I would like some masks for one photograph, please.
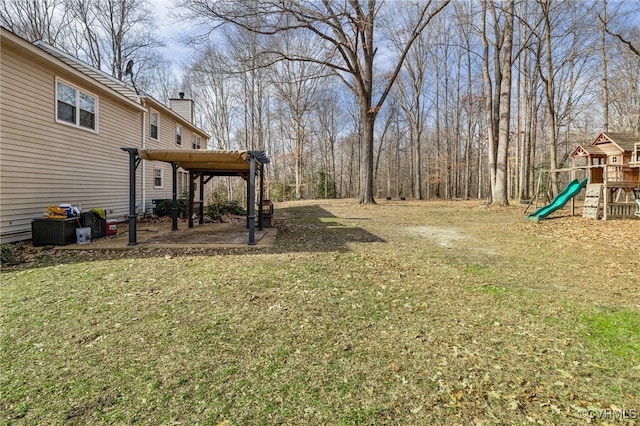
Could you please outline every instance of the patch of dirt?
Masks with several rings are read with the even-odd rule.
[[[459,243],[460,241],[468,239],[468,237],[458,230],[449,228],[420,226],[421,227],[410,227],[406,228],[407,232],[425,237],[434,240],[439,245],[443,247],[452,247],[455,243]]]

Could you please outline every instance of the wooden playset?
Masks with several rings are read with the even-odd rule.
[[[609,218],[640,217],[640,192],[640,137],[633,134],[623,133],[607,133],[602,133],[589,145],[580,145],[574,149],[571,155],[573,162],[573,170],[586,169],[588,182],[586,189],[583,217],[607,220]]]

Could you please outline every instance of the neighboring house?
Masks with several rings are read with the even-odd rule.
[[[187,99],[171,100],[179,114],[150,97],[139,95],[134,88],[42,42],[32,44],[0,26],[0,240],[2,244],[31,238],[31,220],[44,216],[48,205],[70,204],[81,205],[83,210],[94,208],[107,209],[109,218],[124,220],[128,214],[129,180],[129,159],[121,147],[164,148],[207,149],[208,135],[193,124],[193,103]],[[137,206],[139,214],[150,212],[154,198],[171,198],[171,165],[143,162],[138,168]]]

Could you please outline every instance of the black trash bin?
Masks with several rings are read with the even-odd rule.
[[[91,228],[91,238],[92,240],[105,237],[107,228],[106,227],[107,221],[94,212],[89,211],[81,213],[81,218],[83,226]]]

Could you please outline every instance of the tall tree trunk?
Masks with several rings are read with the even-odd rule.
[[[494,123],[493,86],[492,80],[490,76],[489,57],[489,47],[487,35],[487,17],[488,9],[487,0],[483,0],[482,25],[482,29],[481,33],[483,48],[483,56],[482,72],[484,87],[485,110],[487,125],[487,137],[488,157],[489,175],[490,187],[489,196],[490,196],[489,203],[493,202],[492,196],[494,191],[496,176],[496,141]]]
[[[303,142],[304,138],[302,126],[298,119],[300,117],[296,117],[296,129],[295,152],[295,195],[298,200],[302,198],[301,188],[303,180]]]
[[[436,74],[435,79],[435,130],[436,148],[433,162],[434,166],[435,181],[434,184],[434,195],[437,199],[441,197],[442,166],[441,161],[441,146],[442,132],[440,122],[442,115],[440,105],[440,65],[438,60],[435,65]]]
[[[606,53],[606,36],[607,14],[607,0],[603,0],[602,24],[601,43],[602,88],[603,94],[602,104],[603,110],[603,131],[607,133],[609,122],[609,101],[608,78],[608,63]]]
[[[551,173],[553,194],[558,194],[559,190],[558,185],[558,178],[556,170],[558,166],[557,157],[558,134],[557,125],[557,114],[555,100],[553,57],[552,56],[553,52],[551,38],[551,0],[545,0],[542,4],[544,19],[545,32],[546,66],[546,77],[542,76],[545,83],[545,91],[549,110],[550,128],[550,168],[553,172]]]
[[[373,164],[374,129],[376,114],[369,111],[366,106],[361,105],[362,123],[363,123],[361,143],[360,174],[359,203],[370,204],[375,203],[374,197],[373,174],[374,169]]]
[[[500,103],[499,126],[498,145],[496,155],[496,182],[492,196],[493,200],[492,203],[498,205],[508,205],[508,178],[507,174],[510,125],[511,83],[512,53],[514,16],[513,12],[514,8],[514,0],[507,0],[505,8],[505,26],[503,34],[503,41],[500,67],[502,76],[500,84]]]
[[[416,114],[416,118],[413,124],[414,125],[414,129],[412,133],[414,137],[415,149],[415,165],[414,169],[415,175],[415,190],[414,195],[415,199],[421,200],[423,198],[422,193],[422,152],[421,148],[422,138],[422,106],[419,91],[416,91],[415,96]]]

